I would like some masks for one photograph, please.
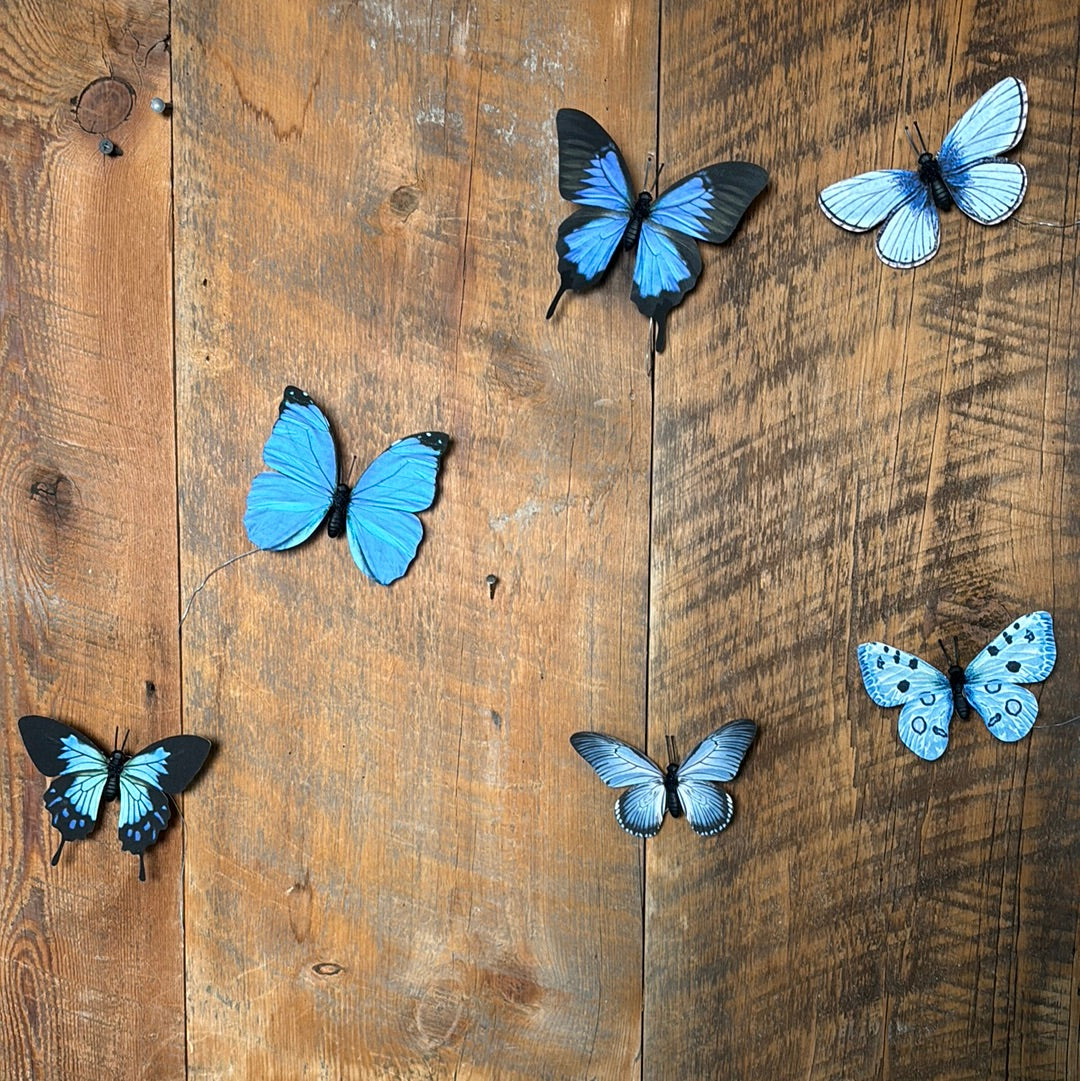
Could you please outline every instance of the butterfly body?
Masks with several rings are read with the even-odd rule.
[[[942,211],[946,211],[954,207],[954,201],[947,185],[940,165],[935,155],[928,151],[922,151],[918,158],[918,172],[921,182],[930,190],[935,206]]]
[[[120,747],[107,756],[91,741],[68,725],[47,717],[28,715],[19,719],[20,734],[35,766],[47,777],[55,777],[42,798],[54,826],[62,837],[51,863],[57,865],[65,842],[84,839],[95,828],[101,804],[120,799],[118,834],[123,849],[139,856],[139,880],[146,880],[142,853],[156,841],[171,817],[169,797],[184,790],[200,770],[210,750],[210,741],[193,735],[178,735],[161,740],[130,756]]]
[[[863,232],[881,226],[874,245],[880,260],[892,268],[912,269],[934,257],[940,245],[939,213],[956,206],[967,216],[986,226],[1004,222],[1020,205],[1028,188],[1025,167],[1002,156],[1018,144],[1025,130],[1028,107],[1027,91],[1022,81],[1011,76],[1000,81],[973,104],[948,132],[937,154],[917,149],[917,169],[886,169],[867,172],[827,186],[818,195],[819,208],[835,225],[852,232]]]
[[[647,188],[634,197],[627,167],[614,140],[595,119],[577,109],[560,109],[556,117],[559,145],[559,188],[564,199],[578,204],[578,209],[561,223],[556,244],[560,285],[545,317],[551,318],[565,291],[584,291],[601,282],[619,250],[636,251],[631,298],[641,312],[656,323],[656,352],[664,351],[666,316],[695,285],[702,269],[698,240],[719,244],[730,238],[751,203],[768,183],[766,171],[748,162],[717,163],[696,171],[655,197]]]
[[[293,385],[284,390],[277,418],[262,455],[270,470],[256,475],[249,491],[244,523],[250,541],[263,550],[284,550],[303,543],[326,521],[328,537],[346,536],[354,560],[364,573],[385,586],[405,574],[415,556],[424,532],[418,514],[434,503],[439,466],[449,443],[449,435],[432,430],[401,438],[376,457],[352,487],[341,479],[335,444],[327,418],[309,395]]]
[[[757,731],[756,725],[750,720],[737,720],[724,725],[708,736],[680,763],[675,752],[674,741],[669,739],[670,763],[663,770],[641,752],[615,737],[595,732],[576,732],[570,738],[572,746],[610,787],[627,788],[615,802],[615,817],[620,826],[634,836],[648,838],[659,832],[666,812],[674,818],[686,817],[692,829],[701,836],[710,836],[723,830],[732,819],[735,804],[719,782],[733,780]]]
[[[1004,742],[1014,742],[1026,736],[1036,720],[1039,705],[1034,695],[1019,684],[1042,682],[1051,672],[1057,657],[1050,613],[1040,610],[1020,617],[1005,629],[964,668],[955,660],[944,673],[920,658],[882,642],[861,643],[856,652],[866,692],[882,707],[902,706],[898,723],[899,738],[910,750],[925,760],[936,760],[945,752],[949,736],[948,726],[954,712],[965,721],[973,710],[981,716],[992,735]]]

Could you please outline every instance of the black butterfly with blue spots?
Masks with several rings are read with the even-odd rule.
[[[50,862],[57,865],[65,842],[84,839],[95,827],[102,801],[120,800],[118,835],[123,849],[139,856],[139,879],[145,882],[144,851],[156,841],[171,817],[168,797],[182,792],[200,771],[212,746],[208,739],[191,735],[178,735],[155,742],[135,755],[125,755],[122,745],[107,756],[86,737],[61,722],[43,716],[27,715],[19,719],[20,734],[33,763],[42,774],[56,778],[42,797],[62,840]]]

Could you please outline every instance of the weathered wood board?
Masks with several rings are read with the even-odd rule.
[[[9,723],[0,766],[6,956],[0,1000],[0,1075],[21,1078],[889,1078],[1075,1080],[1080,1077],[1078,725],[1050,727],[1079,713],[1074,270],[1079,230],[1024,224],[1075,220],[1079,15],[1063,2],[1028,11],[947,2],[738,7],[726,4],[287,4],[182,0],[169,8],[131,1],[97,7],[21,2],[0,27],[0,227],[4,236],[0,328],[7,375],[5,576],[9,635],[2,684]],[[629,301],[630,259],[542,320],[557,283],[553,238],[560,218],[554,112],[564,104],[589,110],[619,141],[635,179],[657,148],[665,185],[709,161],[744,157],[767,167],[773,180],[730,244],[705,250],[700,286],[670,318],[668,347],[649,376],[648,325]],[[289,553],[255,553],[209,578],[177,634],[177,613],[210,570],[249,547],[241,522],[246,492],[287,383],[303,386],[326,411],[353,476],[396,437],[435,427],[453,436],[416,564],[395,586],[375,586],[325,534]],[[841,233],[813,205],[821,185],[867,168],[912,165],[902,127],[915,118],[933,146],[969,103],[1005,73],[1026,80],[1032,109],[1019,153],[1032,181],[1019,215],[993,230],[947,214],[938,257],[910,274],[883,268],[868,236]],[[118,723],[138,745],[182,729],[212,738],[216,753],[138,883],[107,811],[99,831],[48,867],[55,840],[14,721],[24,712],[55,713],[106,745]],[[955,722],[947,755],[924,764],[896,741],[896,713],[873,706],[858,682],[855,644],[880,637],[934,660],[941,635],[970,657],[1011,618],[1039,606],[1054,611],[1061,660],[1040,695],[1040,727],[1018,745],[996,743],[978,720]],[[762,731],[736,782],[733,826],[706,840],[674,821],[644,847],[614,824],[613,797],[567,744],[580,727],[615,733],[662,759],[668,732],[684,752],[718,723],[751,715]],[[96,147],[105,126],[122,153],[105,160]],[[98,104],[70,100],[105,76]],[[173,103],[165,119],[147,109],[153,93]]]

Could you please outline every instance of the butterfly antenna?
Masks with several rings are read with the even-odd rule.
[[[666,737],[666,741],[669,758],[669,762],[676,763],[679,761],[675,736],[668,734]]]
[[[918,125],[917,121],[913,121],[913,126],[918,137],[922,153],[927,152],[927,147],[924,138]]]
[[[67,839],[62,837],[58,846],[51,860],[51,865],[55,867],[59,863],[60,856]]]
[[[118,726],[115,727],[114,734],[114,743],[113,752],[115,753],[117,749],[119,739],[118,732]]]
[[[211,570],[193,591],[187,600],[178,625],[182,626],[190,611],[196,596],[205,588],[210,579],[221,570],[242,559],[263,550],[257,547],[231,557]]]
[[[905,124],[904,132],[912,149],[916,156],[920,156],[920,151],[913,138],[910,130]]]
[[[349,468],[343,482],[348,484],[351,488],[351,480],[357,459],[356,455],[354,454],[351,460]]]
[[[125,749],[127,740],[131,731],[126,729],[124,738],[120,745],[119,749],[122,754]],[[114,742],[114,750],[115,748],[115,740]]]

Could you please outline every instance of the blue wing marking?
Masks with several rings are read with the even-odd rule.
[[[658,225],[650,218],[643,222],[638,243],[633,280],[635,302],[655,301],[666,294],[683,295],[696,281],[701,269],[700,253],[693,238],[681,236]],[[653,315],[652,311],[642,309],[646,315]]]
[[[595,732],[576,732],[569,739],[574,748],[594,770],[605,785],[616,788],[659,782],[662,789],[664,773],[649,758],[628,744],[616,738]]]
[[[559,273],[568,284],[567,288],[580,291],[603,276],[618,248],[629,222],[629,216],[591,209],[582,209],[569,216],[560,227],[556,248],[560,257]]]
[[[353,488],[347,512],[346,527],[351,554],[361,570],[385,586],[404,575],[414,558],[424,531],[416,513],[430,507],[435,497],[438,468],[449,443],[449,436],[441,432],[426,432],[409,436],[397,441],[374,460]]]
[[[1012,214],[1021,204],[1027,189],[1027,173],[1020,164],[1008,161],[990,161],[974,164],[949,181],[950,190],[957,206],[968,216],[985,225],[998,224]]]
[[[929,190],[920,185],[921,197],[907,202],[894,212],[877,235],[875,245],[878,256],[887,265],[896,269],[911,269],[925,263],[936,254],[940,241],[940,227],[938,214]]]
[[[952,187],[954,183],[953,175],[975,163],[1004,154],[1018,144],[1024,132],[1028,110],[1028,100],[1025,84],[1013,76],[1000,81],[975,102],[961,117],[943,140],[937,159],[947,184]]]
[[[279,413],[263,452],[264,463],[276,472],[259,474],[254,478],[248,496],[244,524],[250,541],[261,549],[280,550],[300,544],[316,530],[329,510],[337,482],[337,457],[327,419],[312,399],[297,388],[289,386],[285,392]]]
[[[597,207],[628,214],[632,204],[629,182],[617,152],[613,144],[590,162],[583,172],[582,183],[568,200],[586,206]]]
[[[768,176],[765,170],[754,164],[743,162],[727,162],[712,165],[691,174],[665,191],[649,208],[648,220],[657,225],[710,243],[722,243],[729,239],[754,199],[767,186]]]
[[[584,205],[629,213],[633,201],[628,171],[614,141],[602,126],[589,115],[577,109],[560,109],[555,117],[559,148],[559,188],[564,199]]]

